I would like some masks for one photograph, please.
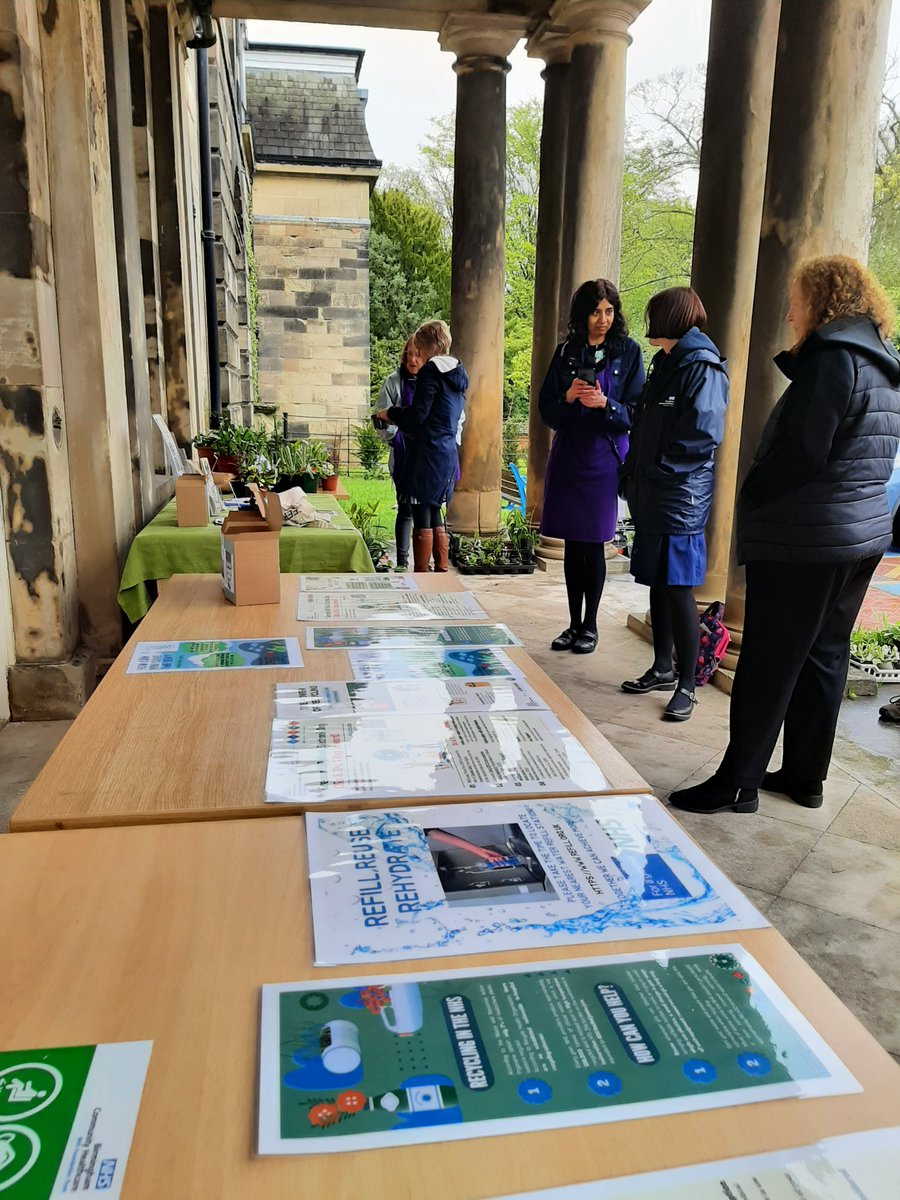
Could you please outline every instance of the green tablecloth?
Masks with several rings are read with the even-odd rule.
[[[146,581],[166,579],[176,574],[218,574],[221,569],[221,528],[215,525],[199,528],[178,528],[173,500],[135,537],[125,563],[118,594],[118,602],[130,621],[135,623],[148,612],[151,601]],[[320,494],[308,497],[316,508],[333,513],[331,528],[283,528],[279,541],[281,573],[342,572],[373,573],[374,569],[366,546],[347,515],[332,496]]]

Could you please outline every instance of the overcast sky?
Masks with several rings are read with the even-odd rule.
[[[366,51],[360,79],[361,87],[368,89],[367,123],[375,154],[387,164],[412,165],[418,157],[418,148],[427,138],[429,119],[452,111],[455,103],[455,76],[452,71],[453,56],[440,50],[435,33],[299,23],[249,21],[250,40],[306,45],[360,48]],[[690,67],[706,60],[710,0],[654,0],[632,26],[633,42],[628,54],[628,86],[678,67]],[[542,94],[541,63],[527,59],[521,42],[511,57],[512,68],[507,78],[509,105]],[[900,54],[900,4],[895,0],[892,13],[889,54]]]

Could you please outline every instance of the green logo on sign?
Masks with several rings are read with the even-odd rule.
[[[0,1192],[6,1191],[23,1178],[34,1165],[40,1155],[41,1145],[40,1140],[34,1132],[26,1127],[8,1123],[0,1131]]]
[[[0,1071],[0,1123],[11,1121],[31,1116],[48,1107],[59,1094],[63,1085],[63,1077],[58,1069],[48,1064],[26,1062],[8,1067]]]

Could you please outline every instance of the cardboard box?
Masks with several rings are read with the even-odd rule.
[[[273,493],[262,493],[254,486],[250,486],[256,508],[228,514],[222,527],[222,573],[223,589],[226,599],[236,605],[275,604],[280,602],[279,538],[282,525],[282,511],[279,496]]]
[[[176,479],[175,489],[177,526],[181,528],[188,527],[204,527],[208,525],[209,518],[206,477],[202,474],[183,474]]]

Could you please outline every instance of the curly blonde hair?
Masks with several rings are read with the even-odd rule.
[[[866,316],[874,323],[883,337],[891,336],[896,316],[892,303],[882,286],[864,266],[850,256],[836,255],[819,257],[808,261],[801,266],[794,280],[808,304],[813,327],[817,328],[841,317]]]

